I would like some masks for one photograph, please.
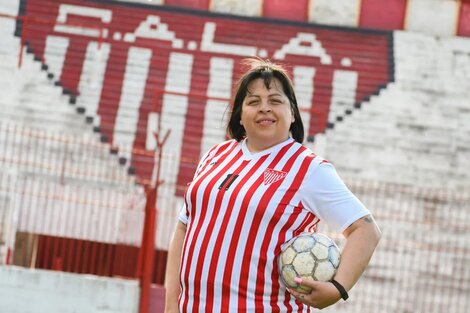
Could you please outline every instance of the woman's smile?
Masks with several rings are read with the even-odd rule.
[[[294,120],[290,102],[283,89],[279,80],[274,78],[268,88],[267,88],[263,79],[254,79],[248,86],[248,91],[242,105],[241,119],[240,123],[244,128],[246,132],[247,142],[248,148],[253,152],[264,150],[284,141],[288,138],[291,124]]]

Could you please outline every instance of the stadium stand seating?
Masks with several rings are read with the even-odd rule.
[[[463,190],[468,189],[470,178],[468,171],[470,157],[468,147],[470,113],[468,109],[468,101],[470,86],[467,74],[455,66],[456,56],[467,44],[467,40],[458,38],[438,39],[426,35],[395,32],[396,82],[390,84],[378,94],[362,104],[361,110],[352,114],[336,125],[335,129],[327,132],[327,141],[326,156],[334,162],[345,176],[372,180],[432,187],[444,186],[451,189]]]
[[[129,175],[129,166],[117,153],[118,149],[109,143],[103,142],[75,102],[75,97],[62,87],[53,72],[58,63],[51,62],[48,66],[39,59],[28,46],[24,47],[20,67],[18,66],[20,46],[20,39],[13,36],[16,20],[0,17],[0,36],[4,39],[0,48],[0,91],[2,95],[0,99],[0,204],[0,261],[5,262],[15,231],[29,232],[105,242],[139,245],[141,234],[141,226],[136,229],[125,224],[132,220],[136,226],[143,221],[143,207],[145,200],[142,187],[136,184],[135,175]],[[119,220],[125,222],[115,230],[129,229],[123,233],[135,233],[129,236],[118,234],[111,236],[99,232],[104,228],[80,228],[81,236],[73,232],[75,221],[69,219],[78,206],[57,199],[65,194],[70,199],[77,197],[88,200],[88,206],[96,207],[96,203],[106,204],[114,199],[122,202],[111,204],[111,213],[102,221],[107,223]],[[90,209],[85,203],[82,214],[74,216],[79,219],[99,219],[100,213],[83,213]],[[35,199],[37,213],[25,214],[29,210],[26,202],[21,205],[23,199]],[[68,214],[50,214],[59,208],[70,210]],[[126,207],[126,202],[137,206],[130,212],[131,206]],[[44,190],[45,194],[34,194],[39,190]],[[18,213],[24,217],[18,222]],[[130,196],[133,200],[124,200]],[[60,221],[60,216],[67,219]]]

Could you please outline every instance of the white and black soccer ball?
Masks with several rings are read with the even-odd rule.
[[[278,259],[278,266],[281,279],[286,286],[297,291],[309,293],[312,289],[298,284],[293,280],[297,277],[304,278],[311,278],[317,281],[328,281],[333,278],[340,263],[340,250],[333,240],[324,234],[316,233],[303,233],[287,241],[282,247],[282,251]]]

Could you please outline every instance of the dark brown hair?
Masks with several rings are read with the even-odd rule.
[[[290,132],[295,141],[302,143],[304,136],[304,129],[297,103],[292,82],[286,70],[280,65],[272,63],[268,60],[264,60],[255,58],[244,59],[242,63],[251,67],[243,74],[235,86],[235,97],[230,111],[227,129],[227,133],[229,137],[240,141],[246,136],[245,128],[240,124],[242,109],[242,105],[248,91],[248,86],[252,81],[260,78],[263,79],[265,85],[268,90],[273,79],[276,78],[281,82],[283,90],[289,100],[295,121],[290,125]]]

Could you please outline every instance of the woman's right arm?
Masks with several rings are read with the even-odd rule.
[[[180,281],[179,279],[180,275],[179,271],[180,267],[180,261],[182,253],[183,243],[186,232],[186,225],[181,222],[178,222],[170,245],[168,253],[165,277],[165,287],[166,291],[165,302],[165,312],[168,313],[178,312],[178,299],[180,292]]]

